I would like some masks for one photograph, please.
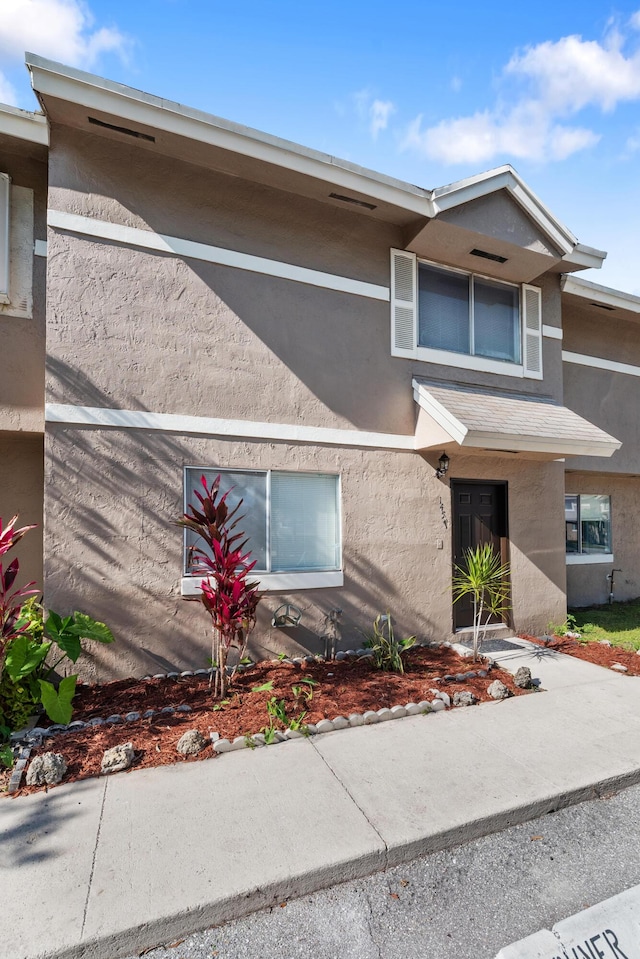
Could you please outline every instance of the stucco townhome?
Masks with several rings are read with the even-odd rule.
[[[491,540],[511,567],[511,613],[496,630],[541,633],[549,622],[565,619],[567,603],[604,602],[614,567],[616,598],[640,596],[639,479],[640,299],[580,280],[579,271],[600,267],[606,254],[578,242],[508,165],[435,190],[416,187],[323,154],[31,55],[26,59],[43,114],[0,109],[0,340],[4,371],[0,381],[0,511],[40,525],[23,543],[24,570],[43,583],[46,604],[63,612],[78,607],[109,623],[118,638],[87,670],[93,678],[205,666],[209,645],[205,614],[183,597],[197,595],[200,580],[189,571],[184,535],[174,524],[204,472],[245,498],[246,524],[264,597],[252,649],[257,656],[299,648],[321,651],[332,610],[344,645],[362,644],[359,632],[379,613],[390,609],[399,632],[444,641],[470,625],[470,609],[451,605],[452,569],[469,546]],[[271,625],[275,610],[290,602],[303,614],[295,629]]]

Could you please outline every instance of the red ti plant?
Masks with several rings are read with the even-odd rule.
[[[243,517],[237,515],[243,500],[231,510],[226,501],[230,490],[220,496],[220,474],[209,489],[205,476],[200,477],[204,493],[195,490],[195,495],[201,506],[201,510],[190,504],[186,512],[176,524],[198,535],[206,546],[195,545],[190,548],[192,569],[206,577],[201,583],[201,594],[197,597],[189,597],[201,602],[212,619],[212,657],[215,668],[215,680],[214,695],[224,697],[227,689],[227,662],[230,649],[237,648],[239,660],[243,657],[250,633],[256,623],[256,608],[261,597],[258,591],[258,582],[247,581],[256,561],[250,562],[250,551],[245,551],[248,541],[237,527]]]
[[[7,567],[0,561],[0,675],[2,674],[7,648],[12,641],[27,630],[30,624],[26,621],[19,625],[21,606],[27,597],[38,594],[40,590],[31,588],[35,586],[35,582],[28,583],[25,587],[13,589],[14,584],[19,572],[19,561],[16,556]],[[15,524],[18,518],[16,514],[4,528],[0,517],[0,558],[12,549],[29,530],[36,528],[33,525],[15,529]]]

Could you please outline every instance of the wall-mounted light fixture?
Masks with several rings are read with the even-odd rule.
[[[438,478],[444,477],[448,470],[449,466],[449,458],[445,451],[439,456],[438,467],[435,472],[435,476]]]

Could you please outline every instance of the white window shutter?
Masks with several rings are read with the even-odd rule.
[[[542,323],[541,292],[540,288],[524,284],[522,288],[523,300],[523,343],[524,365],[524,376],[528,378],[543,379],[542,358]]]
[[[404,251],[391,250],[391,354],[394,356],[412,358],[416,356],[417,340],[417,262],[415,254]]]
[[[8,302],[9,290],[10,252],[9,248],[10,222],[10,177],[6,174],[0,173],[0,302]]]

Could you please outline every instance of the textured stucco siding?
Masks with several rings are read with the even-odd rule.
[[[389,303],[209,263],[163,255],[49,229],[49,317],[47,394],[50,401],[259,420],[412,434],[416,420],[410,381],[414,375],[428,375],[561,397],[559,340],[544,340],[545,380],[539,381],[467,371],[390,357],[390,312]],[[388,287],[390,249],[402,245],[401,231],[367,216],[149,154],[105,138],[54,128],[52,132],[50,206],[54,209],[175,236]],[[545,322],[557,326],[560,297],[557,277],[542,280]]]
[[[265,595],[251,649],[259,656],[300,648],[321,651],[324,615],[335,606],[343,610],[343,646],[362,643],[358,630],[367,628],[376,614],[390,608],[400,632],[438,640],[451,638],[451,504],[448,484],[435,479],[433,466],[418,454],[185,437],[145,431],[89,430],[50,426],[46,438],[46,603],[63,612],[76,607],[110,623],[119,641],[83,667],[88,676],[126,675],[205,665],[209,647],[207,620],[199,605],[180,599],[182,534],[171,522],[181,513],[183,465],[263,469],[316,470],[341,474],[344,587]],[[550,618],[564,617],[564,544],[562,538],[563,476],[559,465],[509,460],[455,457],[451,476],[508,481],[514,623],[517,630],[541,631]],[[295,602],[304,612],[301,628],[286,631],[269,626],[274,609],[285,600]]]
[[[0,380],[0,430],[38,432],[43,431],[45,344],[45,295],[46,261],[43,257],[34,256],[32,243],[27,255],[33,258],[33,309],[30,318],[12,315],[10,304],[0,314],[0,353],[2,357],[2,376]],[[11,138],[0,137],[0,172],[10,174],[12,185],[33,191],[34,238],[46,238],[47,164],[25,155],[12,152]]]
[[[610,587],[606,578],[613,568],[621,570],[615,574],[614,594],[616,600],[630,600],[640,596],[640,512],[638,506],[640,502],[640,478],[619,476],[614,474],[601,474],[574,472],[567,472],[565,482],[567,493],[585,493],[611,495],[611,509],[613,562],[567,566],[567,605],[576,607],[607,603]]]
[[[5,525],[15,513],[19,515],[18,526],[37,525],[26,535],[8,557],[18,556],[20,563],[20,578],[15,585],[23,586],[30,581],[35,581],[41,587],[43,574],[43,436],[25,433],[13,434],[0,432],[0,515]]]
[[[575,470],[635,474],[640,473],[640,376],[564,362],[564,388],[566,405],[621,441],[623,446],[610,458],[582,457],[567,461],[567,466]],[[587,311],[568,308],[563,319],[564,331],[563,350],[640,367],[640,325],[615,318],[606,313],[601,317]]]

